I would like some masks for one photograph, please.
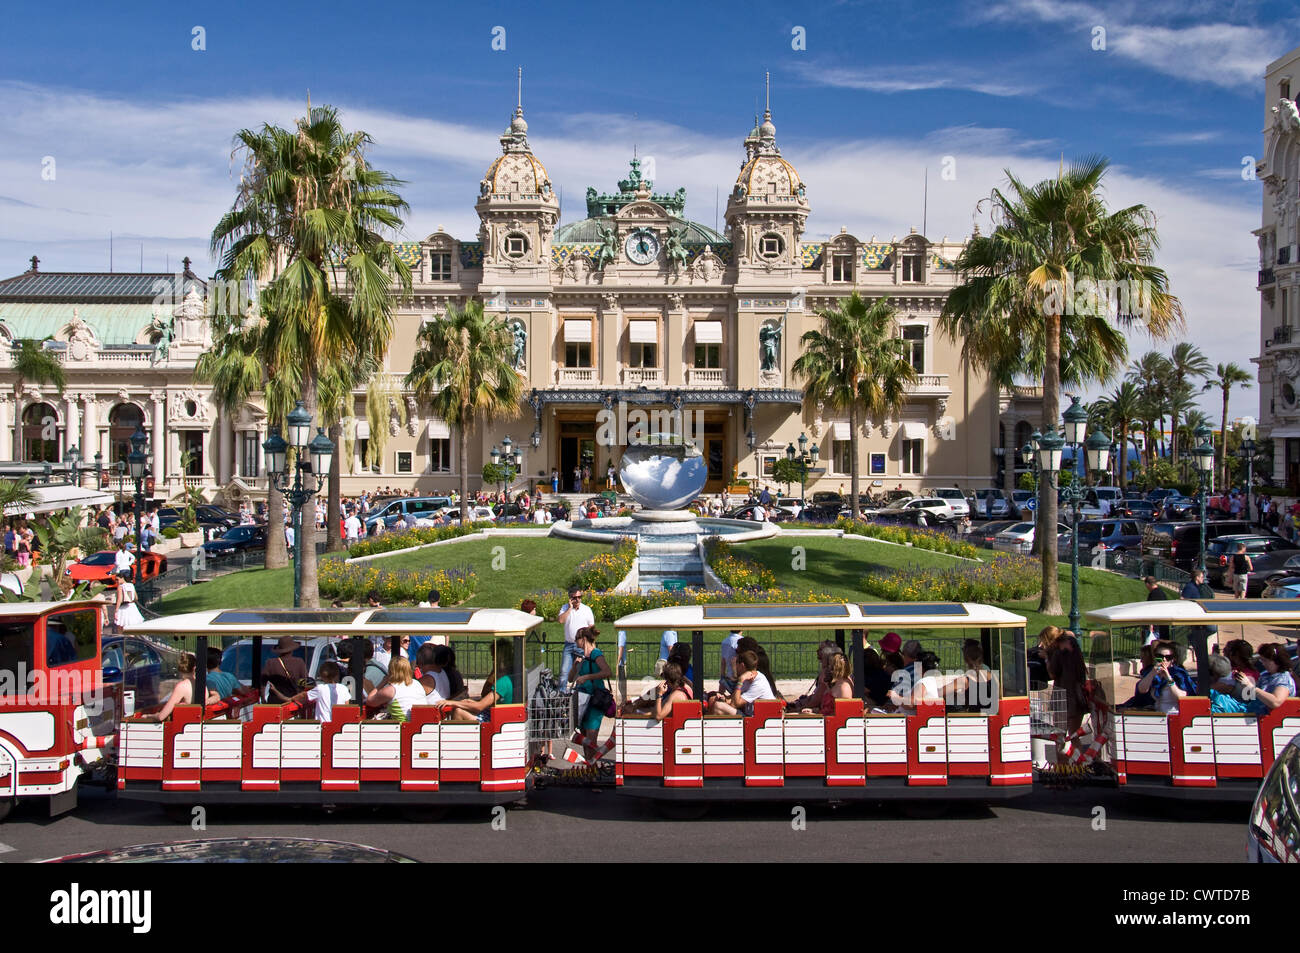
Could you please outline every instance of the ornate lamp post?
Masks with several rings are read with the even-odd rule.
[[[81,454],[79,448],[75,445],[68,447],[63,461],[69,472],[69,480],[72,485],[78,487],[80,486],[80,472]]]
[[[499,486],[503,493],[506,486],[512,483],[522,465],[522,454],[517,450],[512,450],[514,443],[508,435],[501,441],[501,449],[494,446],[490,452],[491,461],[494,467],[500,468],[504,460],[504,470],[498,468]]]
[[[263,445],[266,460],[268,477],[290,503],[294,530],[294,607],[301,606],[301,587],[302,507],[319,493],[329,474],[335,447],[319,427],[315,438],[311,436],[312,418],[300,399],[287,418],[288,442],[283,438],[278,427],[273,427]],[[288,467],[288,451],[292,447],[295,451],[292,473]],[[310,486],[314,476],[315,487]]]
[[[1214,462],[1214,451],[1211,443],[1212,431],[1203,423],[1193,431],[1198,443],[1192,451],[1198,475],[1200,504],[1200,529],[1199,568],[1203,574],[1206,570],[1207,514],[1207,496],[1213,482]]]
[[[146,450],[149,438],[140,426],[135,433],[129,438],[132,449],[127,456],[127,465],[130,476],[134,484],[135,534],[137,557],[135,563],[135,581],[138,585],[141,581],[142,564],[138,554],[142,552],[142,518],[145,501],[144,494],[144,482],[148,460]]]
[[[788,444],[785,453],[787,460],[800,463],[801,505],[801,512],[805,505],[806,483],[810,464],[815,467],[819,454],[819,448],[815,443],[811,448],[811,453],[808,449],[809,439],[802,431],[797,440],[799,446],[797,452],[793,443]]]
[[[1246,516],[1248,523],[1251,517],[1253,478],[1253,461],[1257,450],[1257,446],[1254,438],[1255,434],[1255,427],[1249,424],[1243,428],[1241,444],[1236,452],[1246,465],[1247,469],[1246,490]]]

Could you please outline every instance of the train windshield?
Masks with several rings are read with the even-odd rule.
[[[34,667],[33,662],[35,618],[19,618],[0,621],[0,696],[8,696],[25,692],[27,680]]]

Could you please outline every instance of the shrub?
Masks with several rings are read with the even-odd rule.
[[[900,544],[910,543],[915,548],[973,559],[979,559],[979,550],[974,546],[936,530],[890,525],[875,524],[862,520],[854,521],[848,518],[842,518],[834,525],[845,532]]]
[[[420,528],[399,532],[387,533],[355,543],[348,550],[349,557],[354,558],[393,551],[459,537],[478,532],[495,524],[488,522],[477,522],[466,526],[454,524],[444,526]]]
[[[162,528],[161,535],[167,539],[177,539],[180,534],[180,530],[174,525]]]
[[[378,590],[382,604],[419,603],[431,588],[440,591],[443,605],[455,605],[468,599],[477,589],[477,576],[471,568],[440,569],[435,571],[421,570],[385,570],[365,565],[349,564],[341,560],[322,560],[318,568],[319,592],[325,597],[360,603],[371,589]]]
[[[891,571],[886,574],[867,574],[860,583],[863,590],[886,601],[936,601],[997,603],[1027,598],[1041,591],[1041,568],[1038,560],[1025,556],[998,554],[989,562],[974,566],[943,569],[917,567]]]
[[[825,603],[838,604],[844,601],[826,593],[778,589],[753,590],[743,589],[726,589],[717,591],[690,588],[683,590],[623,593],[612,591],[584,593],[584,604],[590,606],[597,622],[610,622],[634,612],[674,605],[697,605],[721,603],[769,604],[804,603]],[[567,600],[567,591],[547,590],[530,596],[536,602],[540,615],[553,620]]]
[[[725,540],[715,537],[709,537],[705,543],[705,557],[710,568],[722,583],[733,589],[772,589],[776,584],[775,576],[772,571],[751,557],[738,555]]]
[[[612,589],[620,583],[630,572],[637,555],[637,541],[631,537],[621,537],[609,552],[597,554],[584,561],[577,566],[568,584],[570,588],[577,587],[594,592],[599,592]]]

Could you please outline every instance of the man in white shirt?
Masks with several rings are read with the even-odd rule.
[[[568,603],[558,613],[557,620],[564,625],[565,644],[563,651],[559,681],[561,686],[566,686],[571,668],[577,657],[576,640],[577,632],[583,628],[594,625],[594,615],[591,608],[582,603],[582,590],[576,587],[570,590]]]
[[[359,539],[362,532],[362,524],[355,511],[350,511],[344,525],[346,540],[349,542],[355,542]]]

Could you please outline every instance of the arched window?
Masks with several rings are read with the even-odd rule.
[[[105,463],[115,463],[119,461],[126,461],[131,450],[130,437],[143,427],[144,419],[143,411],[136,405],[131,403],[122,403],[114,406],[109,412],[109,458]]]
[[[57,415],[54,407],[47,403],[39,402],[27,406],[23,412],[22,442],[23,460],[30,462],[55,462],[59,461],[58,440],[59,427]]]

